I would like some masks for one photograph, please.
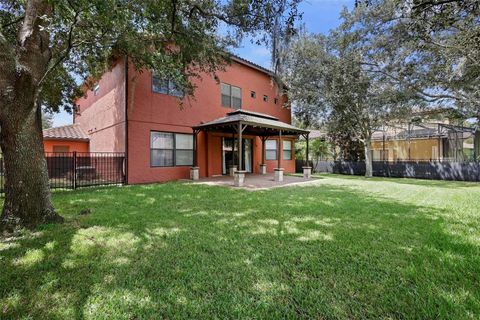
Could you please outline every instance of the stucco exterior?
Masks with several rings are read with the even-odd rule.
[[[90,91],[76,103],[79,107],[74,119],[90,137],[90,152],[103,152],[110,151],[123,152],[128,144],[127,156],[128,166],[128,183],[147,183],[189,178],[191,166],[163,167],[151,167],[150,156],[150,132],[155,131],[193,134],[192,126],[220,118],[235,109],[221,106],[221,95],[220,82],[229,84],[242,88],[242,109],[275,116],[282,122],[291,123],[291,110],[283,107],[285,97],[281,97],[277,85],[267,73],[245,64],[234,62],[223,71],[217,73],[218,82],[213,76],[205,74],[200,78],[194,80],[196,88],[194,97],[186,97],[181,102],[176,97],[152,91],[152,73],[148,71],[138,72],[133,66],[129,66],[127,83],[124,61],[119,61],[110,72],[106,73],[99,82],[99,90],[96,96]],[[197,145],[198,163],[200,177],[218,175],[222,174],[222,136],[231,137],[231,134],[209,133],[199,132]],[[257,137],[245,136],[253,141],[253,170],[258,173],[262,157],[261,140]],[[282,167],[288,172],[295,172],[294,150],[292,150],[292,160],[282,160]],[[277,160],[266,161],[268,172],[272,172],[277,165]],[[128,114],[125,118],[125,97],[128,97]],[[283,137],[291,141],[293,149],[295,137]],[[256,98],[251,97],[251,91],[256,91]],[[268,95],[268,101],[264,101],[263,95]]]
[[[125,152],[125,65],[123,61],[119,61],[109,72],[105,73],[98,83],[98,92],[96,96],[93,90],[88,90],[82,98],[78,99],[76,103],[77,109],[74,115],[74,123],[79,125],[88,135],[90,140],[90,152]]]
[[[89,152],[89,143],[86,141],[81,141],[59,140],[45,140],[44,138],[44,149],[45,153],[51,153],[56,152],[60,148],[67,150],[69,150],[65,152],[77,152],[81,153],[82,152]],[[58,149],[56,148],[59,147]]]

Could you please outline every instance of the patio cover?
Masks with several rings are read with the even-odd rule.
[[[272,136],[277,135],[281,132],[284,135],[308,135],[310,131],[294,127],[294,126],[281,121],[277,118],[269,115],[250,111],[240,110],[235,110],[237,111],[230,112],[224,117],[192,127],[193,130],[213,131],[222,132],[236,132],[239,124],[244,125],[243,134],[247,134],[259,136]]]
[[[204,123],[192,127],[195,137],[195,147],[194,166],[197,166],[197,156],[196,135],[201,131],[210,131],[237,134],[237,139],[242,142],[242,135],[251,135],[260,136],[262,141],[262,165],[265,165],[265,142],[268,137],[278,136],[281,144],[282,139],[282,135],[292,136],[296,136],[300,135],[304,136],[307,142],[306,149],[307,160],[309,152],[308,139],[309,132],[308,130],[301,129],[284,122],[279,121],[276,117],[260,113],[243,110],[237,110],[230,112],[224,117]],[[239,168],[242,167],[242,151],[241,143],[239,143],[238,154]],[[278,157],[278,169],[281,169],[281,157]]]

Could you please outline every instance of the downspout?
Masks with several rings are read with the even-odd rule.
[[[128,174],[129,170],[128,169],[129,165],[128,156],[129,151],[128,138],[128,103],[129,81],[129,75],[128,71],[129,67],[128,60],[128,56],[125,56],[125,184],[129,185],[128,184]]]

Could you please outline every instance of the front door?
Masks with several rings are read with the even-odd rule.
[[[222,166],[222,174],[229,174],[229,168],[233,165],[238,165],[238,139],[223,137],[222,140],[222,159],[223,157]],[[243,151],[243,161],[241,169],[247,172],[252,172],[253,154],[252,139],[242,139]]]

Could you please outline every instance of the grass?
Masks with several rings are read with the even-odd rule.
[[[55,192],[54,199],[58,211],[68,219],[63,225],[45,225],[35,232],[25,232],[20,236],[0,241],[0,318],[63,319],[252,318],[381,319],[478,319],[480,315],[480,185],[467,183],[351,177],[330,175],[321,177],[316,186],[282,188],[258,192],[180,183],[76,190]],[[86,208],[93,210],[90,215],[82,216],[77,213]]]

